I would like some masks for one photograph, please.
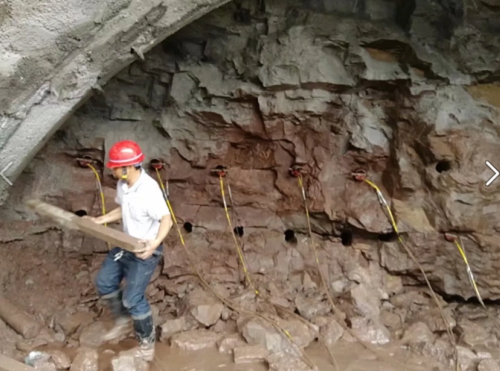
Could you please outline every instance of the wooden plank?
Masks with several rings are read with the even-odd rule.
[[[7,357],[1,354],[0,355],[0,371],[35,371],[35,368],[29,366]]]
[[[117,246],[129,251],[134,252],[139,248],[139,240],[126,234],[126,233],[101,225],[97,224],[90,220],[82,218],[72,213],[52,205],[46,203],[36,199],[33,199],[26,202],[28,206],[41,216],[48,217],[62,226],[69,229],[78,230],[110,243],[113,246]]]

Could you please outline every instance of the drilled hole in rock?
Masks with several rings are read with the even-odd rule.
[[[284,234],[285,236],[285,241],[288,242],[292,242],[296,241],[295,234],[293,230],[287,229]]]
[[[193,225],[189,222],[185,222],[183,226],[184,229],[189,233],[191,233],[193,229]]]
[[[397,235],[395,232],[391,232],[389,233],[383,234],[379,234],[378,238],[380,241],[387,242],[391,242],[396,241],[397,237]]]
[[[445,172],[450,170],[451,168],[451,164],[449,161],[445,160],[440,160],[436,165],[436,171],[439,173]]]
[[[243,23],[250,23],[252,18],[251,19],[251,14],[249,9],[240,9],[234,13],[234,17],[233,15],[235,21]]]
[[[353,237],[352,232],[348,231],[343,231],[340,236],[341,237],[341,241],[344,246],[351,246],[352,244]]]
[[[74,214],[80,217],[88,215],[88,213],[84,210],[78,210],[74,212]]]
[[[234,233],[239,236],[242,237],[244,234],[244,230],[243,226],[238,226],[234,228]]]

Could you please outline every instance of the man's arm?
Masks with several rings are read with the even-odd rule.
[[[121,206],[117,208],[108,213],[108,214],[100,216],[92,220],[98,224],[103,224],[112,223],[121,220],[122,216],[122,211]]]
[[[161,220],[161,221],[156,239],[155,239],[153,244],[157,246],[159,246],[164,240],[168,234],[173,225],[173,223],[172,218],[170,214],[166,214]]]
[[[173,224],[172,218],[170,214],[168,214],[163,216],[160,223],[159,230],[155,239],[151,241],[144,240],[140,240],[140,242],[144,247],[136,252],[136,256],[141,259],[145,260],[152,256],[154,252],[158,247],[164,240],[169,232]]]
[[[169,232],[173,225],[173,221],[160,189],[158,185],[150,191],[150,196],[147,200],[148,212],[149,217],[156,220],[160,220],[160,225],[155,239],[147,241],[140,240],[144,247],[136,253],[137,257],[144,260],[149,258],[164,240]]]

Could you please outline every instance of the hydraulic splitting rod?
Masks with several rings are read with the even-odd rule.
[[[235,230],[232,225],[231,219],[229,214],[225,195],[224,188],[224,178],[227,174],[227,168],[221,165],[211,170],[211,173],[219,177],[220,188],[225,212],[229,227],[232,234],[236,249],[247,281],[250,285],[254,291],[257,296],[260,293],[251,279],[245,261],[241,247],[236,237]]]
[[[100,177],[95,167],[93,166],[96,162],[91,156],[87,155],[83,155],[83,156],[76,159],[78,166],[85,168],[90,168],[93,172],[96,178],[96,186],[98,191],[100,195],[100,200],[102,215],[106,215],[105,199]],[[110,243],[108,241],[108,250],[111,249]],[[103,226],[107,226],[106,222]]]
[[[229,198],[229,205],[234,215],[238,225],[237,225],[235,229],[237,235],[238,234],[241,238],[243,235],[243,228],[240,217],[235,207],[234,206],[235,204],[233,199],[232,192],[229,180],[230,179],[226,178],[226,183],[225,183],[227,187]],[[228,169],[221,165],[219,165],[211,171],[213,174],[224,177],[225,178],[228,172]]]
[[[424,278],[432,296],[439,310],[447,331],[451,343],[454,348],[455,356],[455,370],[460,371],[460,365],[458,361],[458,350],[456,344],[455,338],[449,325],[440,302],[435,293],[422,266],[419,262],[411,249],[404,242],[398,230],[396,222],[390,207],[382,193],[377,185],[367,179],[367,173],[362,169],[352,172],[352,177],[357,181],[362,181],[368,184],[375,190],[381,205],[386,212],[390,222],[397,236],[398,243],[402,246],[411,258],[416,263]]]
[[[485,310],[487,310],[485,305],[480,294],[470,266],[464,250],[461,244],[460,244],[458,236],[449,233],[445,233],[444,236],[445,239],[450,242],[453,242],[457,248],[466,266],[469,280],[473,288],[480,303]]]
[[[233,199],[232,192],[229,180],[230,179],[226,178],[226,183],[225,183],[227,187],[229,198],[229,205],[234,215],[238,225],[235,228],[236,234],[240,237],[244,236],[243,235],[243,228],[241,220],[239,215],[235,207],[234,206],[235,204]],[[215,169],[212,170],[212,173],[220,176],[221,175],[225,178],[228,172],[228,169],[222,165],[218,165]]]
[[[286,338],[305,363],[311,368],[314,369],[315,365],[309,357],[296,343],[290,333],[275,321],[262,314],[245,309],[237,305],[233,302],[217,293],[202,276],[199,270],[197,269],[192,260],[184,239],[179,225],[176,219],[174,211],[169,200],[168,192],[165,188],[159,171],[162,170],[165,164],[157,160],[153,160],[150,164],[155,170],[161,187],[167,204],[178,233],[182,246],[188,258],[191,269],[198,278],[204,287],[209,291],[225,305],[241,315],[242,314],[246,314],[246,315],[260,318],[270,324],[279,331],[284,334]]]

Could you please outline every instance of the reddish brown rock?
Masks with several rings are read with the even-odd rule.
[[[70,371],[98,371],[98,354],[95,349],[87,348],[80,348],[71,366]]]
[[[199,330],[192,330],[177,334],[172,337],[171,342],[172,346],[185,350],[191,350],[191,351],[204,349],[209,348],[215,348],[217,341],[221,336],[211,331],[201,329]]]

